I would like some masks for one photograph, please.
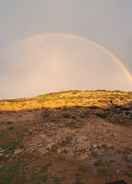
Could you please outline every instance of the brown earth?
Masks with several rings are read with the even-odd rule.
[[[111,181],[124,179],[128,184],[132,184],[132,92],[106,91],[67,91],[69,92],[55,93],[30,99],[7,100],[0,102],[0,184],[104,184]]]

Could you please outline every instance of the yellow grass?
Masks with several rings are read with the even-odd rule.
[[[116,105],[123,105],[132,102],[132,92],[111,91],[77,91],[73,90],[75,91],[63,91],[65,92],[52,93],[39,96],[28,99],[20,99],[8,100],[0,101],[0,110],[5,110],[9,111],[16,110],[14,111],[30,109],[51,108],[63,107],[82,106],[87,106],[87,107],[91,106],[104,107],[104,108],[112,104],[111,103],[111,102]]]
[[[8,111],[16,110],[14,111],[22,110],[33,109],[48,108],[67,107],[78,106],[87,107],[91,106],[104,107],[104,108],[112,104],[111,103],[111,102],[116,105],[123,105],[132,102],[132,92],[111,91],[77,91],[73,90],[75,91],[67,91],[55,93],[52,93],[39,96],[28,99],[20,99],[8,100],[0,101],[0,110],[10,110]]]

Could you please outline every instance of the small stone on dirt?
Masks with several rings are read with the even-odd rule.
[[[24,150],[20,149],[16,149],[14,153],[15,155],[19,154]]]

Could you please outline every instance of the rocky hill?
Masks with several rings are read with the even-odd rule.
[[[54,93],[43,95],[29,99],[22,99],[6,100],[0,101],[0,184],[103,184],[119,179],[124,179],[130,184],[132,183],[132,92],[110,91],[66,91],[64,92]]]

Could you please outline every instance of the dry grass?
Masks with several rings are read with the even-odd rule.
[[[105,91],[101,90],[103,91],[69,91],[54,93],[47,94],[36,97],[30,99],[26,99],[8,100],[0,101],[0,110],[7,110],[14,111],[12,110],[18,111],[16,110],[35,109],[48,108],[67,107],[79,106],[88,107],[92,106],[101,107],[107,107],[111,105],[111,101],[114,105],[123,105],[131,102],[132,100],[132,92],[111,91]]]

